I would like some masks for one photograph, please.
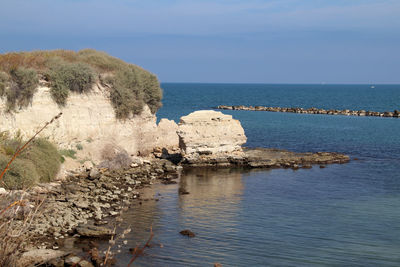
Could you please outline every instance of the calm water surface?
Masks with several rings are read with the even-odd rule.
[[[129,254],[125,252],[127,247],[133,247],[147,238],[149,225],[153,225],[155,245],[146,251],[146,255],[138,259],[135,266],[211,266],[215,261],[227,266],[400,266],[400,119],[367,117],[356,117],[240,111],[222,111],[241,121],[247,135],[249,147],[273,147],[298,151],[333,151],[342,152],[359,159],[343,165],[331,165],[324,169],[292,170],[247,171],[239,170],[185,170],[178,185],[157,185],[146,193],[152,196],[157,196],[161,201],[145,201],[126,212],[124,225],[135,225],[126,245],[119,256],[120,263],[129,261]],[[163,84],[164,94],[164,106],[156,115],[178,121],[179,117],[200,109],[209,109],[218,105],[242,105],[290,106],[344,109],[360,109],[382,111],[400,109],[400,85],[375,85],[374,90],[368,85],[257,85],[235,84]],[[190,229],[198,235],[192,239],[180,236],[178,232],[183,229]],[[179,196],[177,192],[179,187],[185,187],[189,195]]]

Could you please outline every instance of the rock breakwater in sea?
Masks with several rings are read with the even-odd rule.
[[[238,110],[257,111],[280,112],[296,113],[309,114],[337,115],[354,116],[366,116],[381,117],[385,117],[400,118],[400,111],[398,110],[382,112],[375,111],[357,110],[351,110],[347,109],[343,110],[331,109],[328,110],[315,108],[313,107],[308,109],[295,107],[277,107],[255,106],[244,106],[242,105],[236,106],[220,105],[216,107],[216,109],[227,110]]]

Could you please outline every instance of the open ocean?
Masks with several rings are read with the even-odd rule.
[[[153,225],[155,246],[146,250],[146,254],[135,262],[135,266],[212,266],[216,261],[224,266],[400,266],[400,119],[392,118],[340,116],[222,110],[240,121],[248,138],[247,147],[272,147],[300,152],[317,151],[331,151],[344,153],[359,159],[343,165],[329,165],[323,169],[318,168],[296,170],[286,169],[244,171],[231,169],[186,171],[182,176],[179,185],[156,185],[147,193],[160,197],[159,201],[148,201],[129,210],[125,216],[124,225],[135,225],[128,241],[118,258],[120,263],[129,261],[130,256],[125,250],[148,238],[148,226]],[[218,105],[251,105],[335,109],[390,111],[400,108],[400,85],[394,85],[343,85],[301,85],[164,83],[162,87],[164,92],[163,106],[157,114],[158,118],[173,119],[178,122],[180,117],[196,110],[210,109]],[[182,229],[190,229],[198,235],[190,239],[178,234]],[[185,186],[190,195],[178,196],[178,186]]]

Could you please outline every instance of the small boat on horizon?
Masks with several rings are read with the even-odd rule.
[[[376,87],[374,86],[369,87],[373,89]]]

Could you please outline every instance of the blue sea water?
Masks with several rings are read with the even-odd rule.
[[[124,225],[135,224],[128,246],[132,246],[148,237],[146,230],[152,224],[154,232],[153,247],[146,250],[146,254],[135,261],[135,266],[212,266],[216,261],[225,266],[400,266],[400,119],[390,118],[339,116],[223,110],[241,122],[248,138],[247,147],[272,147],[302,152],[311,151],[334,151],[344,153],[358,159],[342,165],[330,165],[323,169],[318,168],[294,170],[259,170],[249,171],[229,169],[219,170],[186,170],[177,185],[156,185],[148,194],[159,197],[160,201],[147,201],[129,210]],[[253,84],[203,84],[167,83],[162,85],[164,92],[163,106],[156,116],[177,120],[195,110],[210,109],[218,105],[253,105],[335,109],[390,111],[400,108],[400,85],[375,85],[375,89],[367,85],[275,85]],[[184,229],[190,229],[198,235],[190,239],[177,234]],[[178,187],[185,187],[191,194],[181,196],[177,194]],[[128,261],[130,256],[125,252],[118,256],[121,262]]]

